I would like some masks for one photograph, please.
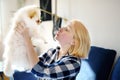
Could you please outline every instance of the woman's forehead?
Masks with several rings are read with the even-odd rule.
[[[70,21],[69,23],[68,23],[63,27],[70,27],[71,29],[72,25]]]
[[[69,28],[69,29],[73,30],[73,26],[72,23],[70,23],[67,25]]]
[[[74,25],[71,23],[73,22],[69,22],[65,25],[61,27],[66,28],[72,31],[75,29],[73,29]]]

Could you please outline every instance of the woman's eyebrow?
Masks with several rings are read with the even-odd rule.
[[[72,29],[71,25],[68,25],[68,29],[72,30]]]

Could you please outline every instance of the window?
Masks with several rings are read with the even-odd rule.
[[[0,0],[0,39],[2,39],[2,0]]]

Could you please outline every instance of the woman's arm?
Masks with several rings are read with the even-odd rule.
[[[29,60],[30,64],[30,66],[32,69],[34,65],[37,64],[37,63],[39,60],[37,53],[35,51],[33,46],[29,35],[28,28],[24,27],[25,25],[26,27],[25,23],[21,22],[22,23],[18,23],[16,29],[16,31],[22,35],[24,39],[26,47]]]
[[[39,61],[38,64],[37,64],[33,67],[32,72],[33,73],[40,77],[51,79],[58,79],[62,80],[64,78],[68,79],[66,78],[70,77],[68,78],[76,76],[78,73],[80,69],[81,62],[73,57],[67,57],[67,56],[61,59],[61,60],[56,62],[52,64],[44,64],[43,62]]]

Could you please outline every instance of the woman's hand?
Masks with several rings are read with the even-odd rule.
[[[22,35],[26,42],[29,38],[30,39],[29,33],[29,29],[26,27],[24,26],[26,26],[24,22],[19,22],[18,24],[17,22],[17,27],[15,29],[18,33]]]
[[[25,41],[26,47],[27,52],[30,64],[31,69],[36,63],[37,65],[37,63],[39,60],[38,56],[36,52],[37,51],[35,51],[33,46],[29,35],[28,28],[24,26],[26,26],[24,22],[19,22],[21,23],[18,23],[16,28],[15,29],[18,33],[22,35]]]

